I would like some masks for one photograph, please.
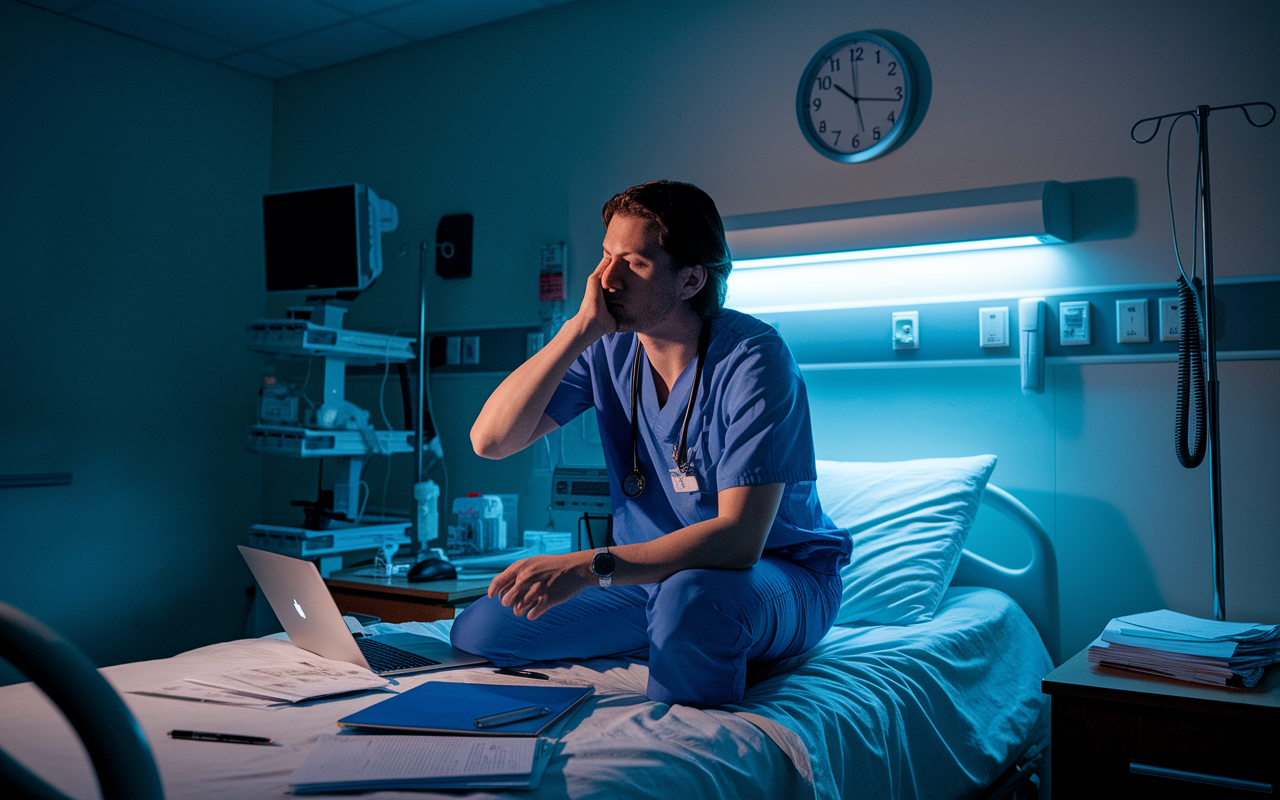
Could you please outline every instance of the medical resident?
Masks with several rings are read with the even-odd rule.
[[[597,550],[537,556],[519,561],[493,579],[487,594],[462,613],[451,628],[454,645],[511,668],[532,662],[623,655],[649,659],[648,697],[655,701],[707,707],[742,701],[749,672],[811,649],[834,623],[841,591],[839,571],[851,552],[848,536],[823,513],[815,489],[815,459],[805,384],[787,347],[771,326],[723,306],[731,260],[721,220],[711,197],[690,184],[655,180],[626,190],[605,204],[603,258],[590,276],[580,308],[549,344],[505,379],[489,398],[470,432],[475,452],[490,459],[512,455],[594,406],[611,483],[614,542]]]

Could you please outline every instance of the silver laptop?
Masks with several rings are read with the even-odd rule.
[[[352,663],[384,676],[443,670],[488,663],[484,658],[453,647],[448,643],[412,633],[395,633],[355,638],[348,628],[314,563],[244,546],[238,546],[256,580],[293,644],[328,659]]]

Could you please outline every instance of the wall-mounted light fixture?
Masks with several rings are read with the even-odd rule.
[[[1069,242],[1072,238],[1070,191],[1056,180],[1024,184],[731,216],[723,219],[736,270],[788,265]]]
[[[847,262],[875,259],[1071,242],[1072,234],[1070,189],[1057,181],[1052,181],[730,216],[724,218],[727,239],[735,262],[730,281],[730,298],[735,307],[750,311],[827,307],[828,297],[814,295],[812,303],[799,301],[801,284],[820,295],[845,276]]]

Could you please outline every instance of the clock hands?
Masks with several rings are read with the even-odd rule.
[[[899,102],[902,98],[892,97],[857,97],[850,94],[841,87],[833,84],[833,87],[857,104],[864,102],[873,102],[877,101],[894,102]]]
[[[857,58],[852,57],[853,53],[851,51],[851,69],[854,93],[853,97],[846,94],[854,101],[859,123],[860,132],[865,132],[865,127],[861,111],[859,99],[855,96],[859,93],[858,85]]]

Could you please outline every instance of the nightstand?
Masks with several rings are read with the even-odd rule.
[[[364,567],[333,572],[325,581],[339,609],[345,613],[355,612],[375,616],[388,623],[453,619],[460,610],[487,593],[490,580],[446,580],[411,583],[402,575],[389,578],[380,578],[359,574],[370,571]]]
[[[1131,798],[1259,798],[1258,792],[1280,791],[1280,665],[1271,666],[1254,689],[1230,689],[1144,676],[1113,669],[1090,669],[1086,649],[1045,677],[1041,689],[1051,696],[1052,744],[1052,796],[1057,800],[1111,796]]]

